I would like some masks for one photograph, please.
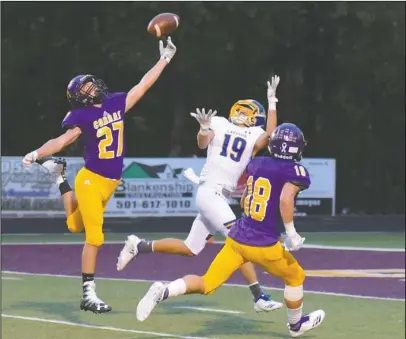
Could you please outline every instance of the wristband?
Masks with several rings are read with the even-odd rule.
[[[169,64],[171,59],[167,57],[163,56],[161,56],[161,59],[163,59]]]
[[[199,133],[204,136],[207,136],[209,133],[209,128],[210,130],[209,126],[207,129],[202,128],[202,126],[200,126],[200,128]]]
[[[295,229],[293,221],[290,222],[285,224],[284,225],[286,232],[286,233],[289,237],[289,235],[296,232],[296,229]]]

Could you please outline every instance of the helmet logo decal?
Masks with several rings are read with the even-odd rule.
[[[282,143],[281,151],[282,153],[286,153],[287,143],[283,142],[285,143]]]
[[[288,152],[291,153],[298,153],[298,147],[294,147],[293,146],[289,147],[289,148]]]

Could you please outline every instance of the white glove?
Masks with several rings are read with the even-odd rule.
[[[169,63],[175,54],[177,49],[176,48],[171,39],[171,37],[168,37],[166,47],[164,47],[164,44],[162,40],[159,41],[159,47],[161,58],[162,59],[164,59]]]
[[[303,238],[295,231],[288,232],[286,232],[286,236],[284,238],[284,242],[285,248],[289,251],[295,251],[299,250],[302,246],[305,240],[305,238]]]
[[[272,77],[271,82],[268,81],[267,83],[268,87],[267,92],[268,101],[270,108],[274,110],[276,109],[276,105],[275,105],[278,100],[276,97],[276,90],[278,86],[280,79],[280,77],[276,75]]]
[[[196,119],[199,122],[201,130],[204,131],[208,131],[210,127],[212,117],[214,117],[217,113],[217,111],[215,109],[213,112],[211,108],[206,115],[204,107],[200,112],[200,109],[196,109],[196,112],[198,113],[190,113],[190,115]]]
[[[22,161],[25,168],[29,168],[38,158],[38,154],[37,151],[34,151],[27,154]]]
[[[199,184],[200,180],[199,176],[197,176],[192,168],[189,168],[184,171],[183,172],[183,176],[185,177],[190,181],[195,184]]]

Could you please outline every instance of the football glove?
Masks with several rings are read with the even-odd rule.
[[[202,110],[198,109],[196,109],[196,112],[198,113],[190,113],[190,115],[196,119],[199,122],[201,130],[204,131],[208,131],[210,127],[212,117],[214,117],[217,113],[217,111],[215,109],[213,112],[211,108],[208,112],[209,113],[205,113],[205,109],[203,108]]]
[[[162,40],[159,41],[159,47],[161,58],[162,59],[164,59],[169,63],[175,54],[177,49],[176,48],[171,39],[171,37],[168,37],[166,47],[164,47],[164,44]]]

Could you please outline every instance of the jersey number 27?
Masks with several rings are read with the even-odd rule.
[[[222,146],[222,150],[220,154],[221,156],[228,157],[232,160],[236,162],[239,162],[245,149],[247,144],[246,140],[240,137],[233,137],[229,134],[225,134],[225,138]]]
[[[100,138],[105,137],[101,139],[98,145],[99,153],[99,159],[112,159],[116,157],[121,157],[123,150],[123,133],[124,125],[123,121],[116,121],[109,126],[105,126],[97,130],[97,137]],[[114,138],[113,134],[113,130],[118,131],[117,136],[117,150],[107,150],[108,147],[112,145]]]

